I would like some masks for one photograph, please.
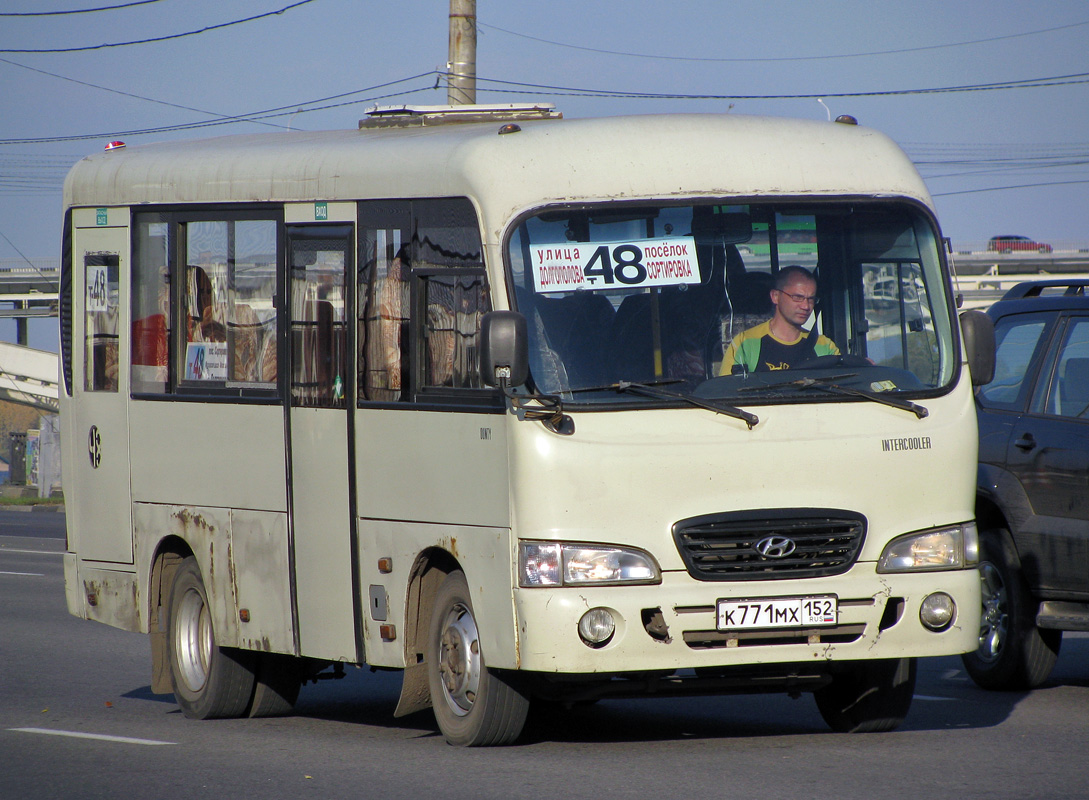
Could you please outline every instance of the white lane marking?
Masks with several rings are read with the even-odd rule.
[[[10,728],[9,731],[21,732],[76,738],[88,739],[112,742],[153,746],[176,745],[177,743],[173,742],[98,734],[36,728]]]
[[[915,694],[913,698],[917,700],[932,701],[955,701],[956,698],[923,695]]]
[[[0,575],[30,576],[44,577],[44,574],[40,573],[13,572],[7,571],[0,571]]]
[[[22,550],[23,549],[12,549],[0,546],[0,554],[11,553],[29,554],[38,555],[54,555],[63,556],[64,552],[48,551]]]

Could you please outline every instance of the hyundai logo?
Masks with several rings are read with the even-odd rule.
[[[789,556],[794,553],[796,549],[796,545],[794,541],[784,536],[772,535],[764,538],[760,540],[754,545],[754,549],[762,556],[769,559],[781,559]]]

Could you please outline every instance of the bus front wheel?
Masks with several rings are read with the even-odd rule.
[[[251,652],[220,647],[216,644],[207,593],[195,558],[191,556],[184,560],[175,573],[170,595],[168,637],[171,681],[177,703],[187,718],[202,719],[238,717],[246,713],[254,693],[255,677]]]
[[[430,693],[436,721],[447,742],[459,746],[490,746],[510,744],[518,737],[524,727],[529,705],[528,699],[501,676],[486,666],[466,580],[461,571],[448,574],[440,586],[434,601],[429,630],[427,659]]]

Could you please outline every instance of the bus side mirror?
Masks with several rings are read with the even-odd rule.
[[[510,311],[492,311],[484,315],[481,321],[480,354],[481,379],[485,385],[506,388],[523,385],[528,377],[528,346],[527,321],[521,313]]]
[[[959,315],[963,343],[972,378],[972,386],[981,386],[991,382],[995,373],[996,351],[994,325],[992,320],[983,312],[976,310],[966,310]]]

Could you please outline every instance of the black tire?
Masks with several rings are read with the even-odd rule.
[[[456,570],[445,577],[435,597],[429,629],[427,658],[429,686],[434,714],[440,730],[449,744],[459,746],[493,746],[510,744],[516,740],[524,727],[529,707],[528,699],[501,675],[488,668],[481,646],[465,575]]]
[[[846,662],[836,667],[832,682],[814,693],[816,704],[824,720],[835,732],[850,733],[874,733],[894,730],[902,723],[910,708],[914,693],[917,667],[915,658]]]
[[[262,653],[257,655],[255,688],[249,710],[249,717],[263,717],[284,716],[292,713],[300,691],[302,682],[302,671],[299,660],[289,655],[270,653]]]
[[[167,631],[171,681],[176,700],[186,717],[194,719],[225,718],[243,716],[249,709],[255,686],[253,654],[248,651],[219,647],[216,643],[207,595],[196,560],[190,555],[176,570],[171,588]]]
[[[993,690],[1027,690],[1042,684],[1050,675],[1061,646],[1062,632],[1036,628],[1035,620],[1038,604],[1031,594],[1021,574],[1019,561],[1007,531],[1002,529],[983,532],[980,544],[980,568],[983,602],[978,649],[961,657],[966,671],[980,687]]]

